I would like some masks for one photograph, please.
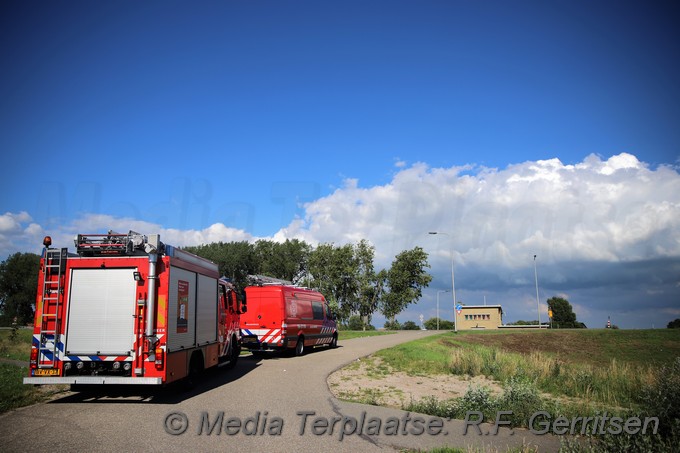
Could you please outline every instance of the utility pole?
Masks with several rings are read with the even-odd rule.
[[[450,249],[451,259],[451,273],[452,287],[453,305],[454,327],[454,332],[457,332],[457,318],[456,305],[457,303],[455,289],[454,264],[453,237],[447,233],[435,231],[429,232],[430,235],[437,235],[437,234],[449,236],[451,243]]]
[[[538,318],[538,322],[539,330],[541,327],[541,322],[540,307],[539,296],[538,285],[537,274],[536,259],[537,255],[534,255],[534,265],[535,275],[536,295],[537,304]]]

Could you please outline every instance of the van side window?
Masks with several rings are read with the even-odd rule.
[[[313,319],[316,320],[322,320],[324,319],[323,310],[323,306],[321,302],[312,301]]]

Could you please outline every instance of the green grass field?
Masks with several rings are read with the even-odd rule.
[[[483,331],[449,332],[399,345],[374,354],[395,371],[401,371],[413,376],[455,375],[460,376],[484,376],[502,384],[503,394],[494,396],[487,388],[470,386],[464,397],[442,400],[431,397],[405,404],[404,410],[452,418],[464,418],[468,410],[480,410],[490,422],[498,410],[511,410],[513,426],[525,426],[530,416],[540,410],[569,419],[598,416],[604,413],[622,417],[644,414],[662,419],[660,436],[608,436],[587,438],[593,450],[583,449],[578,443],[562,450],[566,452],[597,451],[674,451],[680,439],[680,329],[634,330],[602,330]]]
[[[642,366],[667,364],[680,354],[680,329],[628,330],[600,329],[564,330],[534,330],[509,332],[505,331],[472,331],[460,332],[456,336],[466,343],[493,346],[509,352],[529,353],[535,351],[555,357],[564,362],[583,362],[596,366],[606,363],[613,359],[619,362]]]

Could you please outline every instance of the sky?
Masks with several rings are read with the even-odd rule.
[[[438,293],[442,319],[453,319],[451,267],[453,262],[456,298],[466,304],[502,304],[506,322],[547,317],[547,298],[566,297],[587,327],[604,327],[608,318],[621,328],[661,328],[680,315],[680,83],[680,5],[671,1],[240,1],[8,1],[0,3],[0,260],[16,252],[40,252],[43,235],[50,234],[56,247],[71,246],[75,234],[134,230],[145,234],[160,233],[164,242],[182,247],[213,242],[302,239],[314,245],[329,242],[340,245],[366,239],[375,247],[377,268],[388,267],[398,252],[418,246],[428,252],[433,280],[419,301],[397,318],[402,321],[434,318]]]

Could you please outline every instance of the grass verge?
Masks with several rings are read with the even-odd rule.
[[[19,361],[24,361],[28,362],[30,351],[32,335],[32,329],[2,329],[0,332],[0,358]]]
[[[28,376],[28,363],[32,334],[32,329],[19,329],[15,331],[9,329],[0,331],[0,368],[0,413],[39,402],[48,399],[53,395],[62,392],[68,388],[67,386],[32,386],[23,384],[23,378]],[[26,362],[26,366],[17,366],[17,362]]]
[[[397,333],[393,331],[348,331],[340,330],[338,339],[341,341],[354,338],[369,337],[374,336],[387,335]]]
[[[42,387],[27,385],[23,385],[23,377],[27,376],[28,371],[27,367],[21,367],[14,365],[0,362],[0,413],[21,407],[27,406],[48,399],[53,395],[62,392],[67,389],[67,386],[46,386]]]

